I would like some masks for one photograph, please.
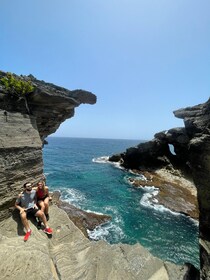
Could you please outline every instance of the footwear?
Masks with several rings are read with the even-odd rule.
[[[53,231],[52,230],[52,229],[48,227],[49,228],[45,228],[43,231],[47,234],[51,235]]]
[[[41,229],[41,221],[38,221],[37,226],[38,229]]]
[[[49,220],[49,214],[45,214],[47,221]]]
[[[29,232],[28,230],[24,237],[24,241],[27,241],[30,236],[32,232],[31,229]]]

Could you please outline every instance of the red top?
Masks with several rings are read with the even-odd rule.
[[[45,191],[42,189],[38,188],[36,192],[37,194],[37,199],[41,199],[45,197],[46,195],[47,197],[47,191]]]

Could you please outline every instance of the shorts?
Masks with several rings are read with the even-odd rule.
[[[35,216],[36,214],[39,210],[40,209],[30,208],[26,210],[25,210],[27,218],[29,217],[27,216]]]
[[[41,198],[37,198],[37,201],[44,201],[46,197],[47,199],[48,195],[45,196]]]

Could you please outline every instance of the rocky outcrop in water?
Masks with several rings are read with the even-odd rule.
[[[104,224],[110,221],[111,220],[111,216],[103,214],[98,214],[91,212],[87,212],[72,205],[67,202],[60,200],[60,193],[59,191],[55,191],[52,195],[52,203],[56,205],[60,208],[66,212],[71,221],[83,232],[84,236],[88,238],[88,230],[93,230],[99,225]]]
[[[121,160],[123,166],[128,169],[136,169],[139,171],[156,171],[163,168],[173,174],[178,178],[183,177],[193,180],[197,189],[197,196],[200,216],[199,217],[200,249],[201,271],[201,279],[210,279],[210,189],[209,185],[210,179],[210,98],[206,103],[183,109],[177,110],[174,113],[175,116],[184,120],[185,127],[181,128],[175,128],[155,134],[155,138],[151,141],[139,144],[138,146],[127,149],[126,152],[119,155],[115,155],[109,159],[112,161]],[[169,145],[173,145],[174,149],[174,153],[170,152]]]
[[[0,88],[0,176],[0,221],[10,215],[10,207],[14,205],[14,201],[24,182],[29,181],[35,182],[43,176],[43,171],[42,148],[45,137],[56,131],[62,122],[69,118],[73,117],[75,108],[84,103],[93,105],[96,101],[96,96],[88,91],[78,90],[71,91],[58,86],[35,79],[32,75],[28,76],[13,76],[26,81],[30,81],[34,87],[34,91],[27,96],[28,109],[26,106],[24,99],[19,99],[11,98],[2,85]],[[7,73],[0,71],[0,78],[4,77]]]

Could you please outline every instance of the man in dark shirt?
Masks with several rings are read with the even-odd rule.
[[[43,223],[45,227],[44,232],[48,234],[52,234],[52,229],[48,226],[45,214],[40,210],[38,208],[36,204],[36,191],[32,189],[32,184],[30,183],[25,183],[23,192],[19,194],[18,198],[16,199],[15,206],[20,212],[20,215],[22,223],[26,230],[27,231],[25,236],[24,237],[24,241],[27,241],[32,232],[29,225],[28,216],[32,215],[38,217]]]

